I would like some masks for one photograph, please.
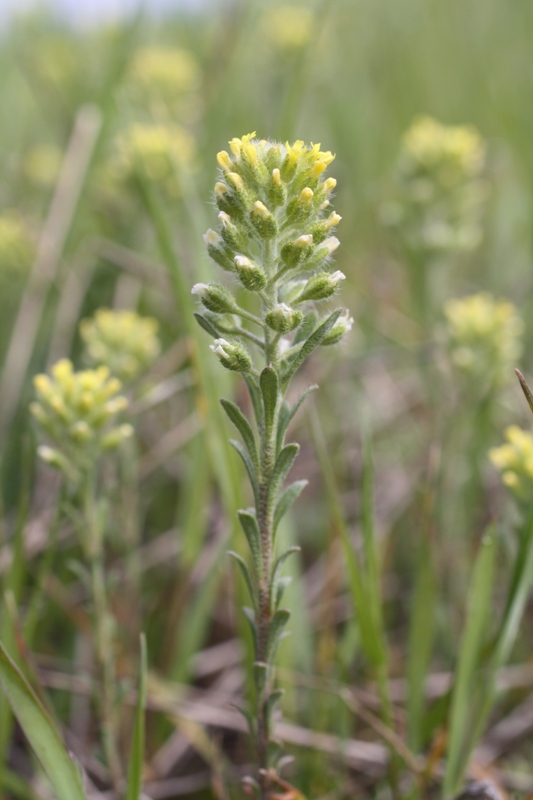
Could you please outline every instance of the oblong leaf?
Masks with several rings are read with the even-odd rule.
[[[304,391],[291,408],[287,403],[282,406],[283,411],[280,410],[280,413],[278,422],[277,445],[277,452],[279,452],[283,446],[285,435],[291,422],[303,403],[309,395],[309,394],[318,389],[318,384],[313,384]]]
[[[237,452],[240,456],[244,464],[248,474],[253,491],[256,505],[258,501],[258,489],[256,475],[253,462],[248,452],[240,442],[234,439],[230,440],[230,444]]]
[[[308,485],[308,481],[304,479],[290,484],[282,493],[276,505],[273,521],[273,535],[275,536],[279,523],[284,516],[301,493],[304,488]]]
[[[292,443],[285,446],[280,452],[276,460],[272,475],[271,487],[272,497],[275,498],[279,489],[292,466],[300,448],[297,443]]]
[[[195,312],[194,316],[196,320],[202,329],[215,338],[217,338],[220,334],[216,327],[212,323],[209,319],[202,314]]]
[[[250,550],[256,576],[260,574],[261,566],[261,559],[260,536],[257,520],[255,515],[255,511],[253,509],[249,510],[240,510],[237,512],[239,521],[247,540]]]
[[[86,800],[79,769],[67,752],[54,725],[31,686],[11,659],[0,641],[0,683],[11,705],[13,712],[60,800]]]
[[[264,422],[267,439],[269,439],[274,427],[277,416],[279,401],[279,381],[277,372],[273,367],[268,366],[261,372],[260,379],[260,386],[263,400],[264,418]]]
[[[337,309],[312,333],[304,343],[301,348],[291,359],[287,364],[286,371],[283,378],[283,386],[287,386],[288,383],[297,370],[314,350],[320,345],[337,321],[342,312],[342,309]]]
[[[258,462],[258,455],[255,437],[253,431],[249,422],[239,407],[234,403],[226,399],[221,399],[220,402],[230,420],[240,433],[246,446],[252,460],[254,467],[257,468]]]
[[[253,605],[256,606],[256,600],[253,581],[249,568],[244,559],[240,555],[233,551],[228,551],[228,555],[235,560],[239,567],[243,576]]]
[[[280,555],[275,564],[272,574],[270,590],[271,598],[276,598],[278,584],[281,577],[281,572],[286,560],[293,554],[301,551],[300,546],[293,546]]]
[[[290,617],[290,609],[282,608],[276,610],[271,620],[269,634],[267,653],[267,658],[269,662],[273,659],[280,642],[285,627]]]

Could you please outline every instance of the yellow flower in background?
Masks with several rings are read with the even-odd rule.
[[[267,38],[274,47],[281,50],[298,50],[306,46],[312,37],[314,32],[315,18],[313,11],[305,6],[285,5],[270,9],[263,15],[262,28]]]
[[[34,255],[35,245],[30,229],[21,215],[16,210],[9,210],[0,215],[0,279],[7,278],[26,273],[30,266]]]
[[[486,155],[486,144],[473,126],[447,126],[428,116],[420,116],[403,136],[403,157],[406,167],[414,172],[423,171],[430,173],[433,179],[444,186],[472,177],[480,175],[484,167]]]
[[[74,371],[72,363],[67,359],[60,359],[51,370],[51,375],[41,374],[34,376],[36,399],[29,407],[40,429],[53,444],[53,448],[46,445],[39,448],[39,454],[46,462],[62,471],[69,479],[77,481],[82,473],[93,468],[96,460],[103,452],[114,449],[133,434],[131,425],[118,423],[119,415],[128,407],[128,400],[120,394],[121,382],[110,374],[109,368],[103,366],[93,370]]]
[[[58,177],[62,160],[62,153],[60,149],[54,145],[46,144],[41,144],[32,148],[27,154],[24,160],[24,171],[29,180],[33,183],[47,187],[54,185]]]
[[[128,178],[138,174],[151,181],[157,182],[170,196],[178,196],[181,190],[180,175],[182,171],[192,169],[196,150],[193,137],[182,127],[175,125],[149,124],[133,123],[117,136],[116,147],[118,158],[118,169],[123,176]]]
[[[103,365],[109,368],[110,372],[124,383],[134,380],[153,363],[160,351],[160,343],[157,335],[158,324],[155,319],[141,316],[130,310],[116,311],[105,309],[98,309],[93,318],[83,320],[80,325],[80,333],[85,346],[87,359],[93,366]]]
[[[147,94],[158,96],[166,100],[174,100],[176,95],[191,91],[197,86],[200,73],[197,61],[189,51],[180,48],[160,47],[143,47],[136,52],[132,62],[129,76],[133,84]]]
[[[496,299],[488,293],[483,292],[464,298],[451,300],[445,306],[445,314],[448,326],[448,342],[451,360],[455,367],[467,374],[487,388],[502,385],[509,381],[522,351],[522,337],[524,325],[514,305],[510,301]]]
[[[490,462],[501,472],[502,481],[517,496],[525,500],[533,500],[533,436],[530,432],[522,430],[518,426],[514,425],[507,428],[505,432],[506,443],[489,451]]]
[[[383,217],[386,224],[395,227],[400,238],[413,250],[434,253],[445,253],[471,250],[480,242],[482,235],[481,214],[488,187],[484,178],[487,145],[473,126],[447,126],[428,116],[423,116],[416,119],[404,135],[396,169],[395,199],[384,208]]]

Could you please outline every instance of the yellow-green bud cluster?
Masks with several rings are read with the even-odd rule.
[[[82,475],[93,468],[98,457],[106,451],[115,449],[132,434],[132,426],[119,423],[119,416],[127,408],[128,400],[120,394],[121,384],[117,378],[111,376],[108,368],[104,365],[93,370],[74,371],[72,363],[67,359],[62,359],[51,369],[51,375],[39,374],[33,379],[37,398],[29,407],[41,430],[53,445],[39,448],[39,455],[50,464],[61,469],[70,480],[78,481]]]
[[[141,316],[130,310],[116,311],[102,308],[97,310],[93,318],[83,320],[80,324],[80,334],[85,346],[86,357],[91,366],[107,366],[111,374],[124,383],[134,380],[152,364],[160,351],[160,344],[157,334],[159,325],[155,319]]]
[[[199,77],[199,67],[193,55],[188,51],[180,48],[158,47],[142,47],[135,54],[129,72],[129,77],[132,84],[149,98],[158,97],[166,101],[174,101],[176,96],[191,91],[196,87]]]
[[[285,51],[294,51],[299,50],[307,45],[313,34],[315,23],[315,17],[312,10],[302,5],[297,6],[285,5],[271,8],[263,15],[262,26],[268,41],[277,49]]]
[[[119,134],[116,141],[117,167],[119,175],[125,179],[140,177],[147,181],[157,183],[169,197],[179,196],[181,192],[180,176],[183,172],[192,170],[196,150],[194,140],[189,132],[182,127],[174,125],[134,123]]]
[[[525,431],[514,425],[507,428],[505,433],[506,443],[489,451],[489,457],[493,465],[499,470],[503,482],[518,498],[531,502],[533,495],[533,436],[530,432]]]
[[[486,389],[500,386],[509,381],[522,351],[521,338],[524,326],[515,306],[507,300],[498,300],[489,294],[483,292],[465,298],[450,300],[445,307],[449,351],[453,365],[472,381]]]
[[[274,347],[281,336],[297,330],[311,310],[304,305],[331,297],[344,277],[342,272],[329,272],[330,259],[340,243],[332,232],[342,218],[330,208],[330,199],[336,184],[335,179],[323,177],[334,156],[330,151],[321,151],[320,144],[306,146],[303,141],[281,144],[258,139],[253,133],[229,141],[230,152],[222,151],[216,156],[221,172],[215,185],[214,199],[219,211],[219,229],[208,230],[204,237],[207,251],[212,260],[226,271],[233,274],[240,285],[255,296],[257,314],[243,310],[229,288],[214,283],[194,285],[193,291],[210,314],[204,318],[206,330],[242,336],[263,347],[270,358],[272,354],[271,339],[275,332]],[[351,328],[348,315],[336,322],[336,341]],[[263,341],[252,331],[239,326],[239,316],[242,322],[263,327]],[[228,329],[215,315],[235,315],[236,323]],[[296,353],[289,340],[280,343],[280,352]],[[315,316],[308,335],[321,324]],[[291,308],[291,303],[303,308]]]
[[[424,116],[417,119],[405,134],[397,166],[396,200],[384,209],[384,221],[392,225],[410,248],[432,253],[441,253],[470,250],[478,244],[482,236],[481,215],[484,200],[487,194],[487,186],[483,176],[486,154],[486,145],[474,127],[443,125],[431,117]]]

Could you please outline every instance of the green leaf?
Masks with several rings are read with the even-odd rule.
[[[518,378],[527,401],[531,411],[533,412],[533,394],[525,378],[520,370],[516,369],[515,372]]]
[[[248,452],[238,440],[230,440],[230,444],[237,452],[240,456],[246,468],[252,487],[256,504],[258,501],[258,489],[256,475],[254,465]]]
[[[270,591],[271,598],[276,598],[278,585],[281,577],[281,572],[286,560],[293,554],[301,551],[300,546],[292,546],[287,550],[277,559],[272,572]]]
[[[248,566],[245,561],[240,555],[233,551],[228,551],[228,555],[236,561],[240,569],[245,581],[250,597],[254,606],[256,605],[255,596],[254,586],[252,577]]]
[[[243,377],[247,385],[251,399],[257,424],[260,425],[262,422],[262,403],[261,394],[255,377],[249,374],[244,374]]]
[[[284,629],[290,617],[290,611],[284,607],[276,610],[271,620],[267,652],[267,656],[269,663],[273,659],[282,637]]]
[[[276,421],[279,403],[279,381],[277,372],[273,367],[268,366],[261,372],[260,379],[260,387],[263,400],[265,432],[268,441],[275,425]]]
[[[280,521],[290,508],[295,501],[299,496],[304,488],[308,485],[308,481],[304,479],[290,484],[282,493],[276,505],[273,522],[273,535],[274,537]]]
[[[256,471],[259,461],[255,437],[249,422],[243,413],[236,404],[231,401],[221,398],[220,402],[230,420],[239,431],[250,455]]]
[[[132,741],[128,774],[127,789],[125,800],[140,800],[142,792],[142,782],[145,741],[145,712],[147,688],[147,663],[146,640],[144,632],[140,636],[140,664],[138,693],[135,720]]]
[[[280,452],[275,463],[272,475],[271,487],[272,495],[275,498],[280,487],[283,483],[294,462],[300,448],[297,443],[292,443],[285,446]]]
[[[0,683],[10,702],[12,710],[57,794],[59,800],[86,800],[79,768],[70,757],[62,742],[58,733],[34,691],[9,656],[0,641]]]
[[[253,638],[255,648],[255,652],[257,652],[257,629],[256,622],[255,613],[253,609],[245,606],[242,609],[245,616],[250,626]]]
[[[278,608],[281,601],[283,597],[285,591],[289,586],[292,582],[293,579],[292,576],[282,576],[277,582],[275,594],[274,599],[274,608]]]
[[[309,356],[322,342],[337,321],[342,312],[342,309],[337,309],[312,333],[304,343],[300,350],[287,362],[286,371],[283,377],[282,386],[286,387],[292,377],[298,369]]]
[[[490,601],[492,592],[496,549],[493,535],[484,537],[474,568],[469,595],[466,624],[460,648],[452,698],[448,752],[444,781],[444,797],[454,796],[461,788],[466,759],[469,754],[465,749],[471,724],[473,711],[471,699],[475,686],[481,651],[490,618]]]
[[[272,716],[275,710],[281,699],[286,692],[282,689],[276,689],[271,692],[264,705],[265,716],[267,720],[267,723],[270,727],[272,720]]]
[[[260,574],[261,566],[260,534],[254,508],[249,510],[238,510],[238,518],[248,543],[250,550],[256,576]]]
[[[194,316],[200,327],[210,335],[217,339],[220,334],[219,332],[209,319],[202,314],[195,311]]]
[[[277,440],[277,452],[279,452],[283,446],[284,442],[284,438],[290,424],[303,403],[309,395],[319,387],[315,384],[308,387],[300,396],[296,402],[291,408],[288,404],[284,403],[282,407],[283,411],[279,416]]]

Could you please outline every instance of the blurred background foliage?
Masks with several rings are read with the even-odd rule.
[[[24,669],[45,695],[95,793],[110,788],[87,683],[94,661],[83,550],[57,474],[34,458],[38,436],[28,408],[35,395],[32,378],[65,357],[82,366],[120,368],[129,407],[124,419],[136,432],[101,470],[101,492],[106,504],[106,581],[117,630],[118,742],[124,749],[130,725],[127,699],[136,667],[138,632],[147,633],[150,670],[145,778],[149,797],[239,796],[238,780],[250,758],[242,728],[227,708],[243,694],[241,588],[223,556],[227,546],[245,551],[234,523],[236,508],[248,505],[244,477],[225,441],[230,434],[218,411],[218,397],[233,395],[246,408],[245,395],[208,353],[208,338],[195,325],[189,287],[213,274],[200,237],[214,221],[215,154],[232,138],[255,130],[261,138],[316,142],[335,153],[336,209],[342,216],[336,264],[346,276],[343,298],[356,322],[344,344],[319,354],[299,380],[302,389],[315,380],[321,388],[293,434],[303,444],[297,471],[312,482],[279,535],[303,546],[296,580],[288,593],[293,633],[280,654],[286,726],[282,733],[297,759],[288,777],[309,797],[390,796],[384,768],[389,748],[415,778],[395,796],[434,791],[442,779],[450,716],[449,673],[456,665],[473,565],[489,523],[499,551],[476,676],[487,676],[521,545],[527,539],[533,472],[529,411],[514,378],[513,367],[532,373],[533,262],[533,5],[525,0],[402,0],[327,0],[299,3],[221,1],[152,18],[149,1],[137,15],[87,29],[45,7],[12,16],[0,35],[0,401],[2,521],[0,637]],[[531,712],[533,627],[528,611],[498,688],[505,690],[474,754],[473,776],[492,775],[502,788],[532,792]],[[0,731],[0,783],[6,797],[47,797],[42,781],[2,701]],[[346,542],[365,563],[367,591],[380,610],[388,657],[373,662],[346,574]],[[446,159],[456,157],[448,126],[465,126],[477,156],[460,162],[459,179],[439,169]],[[373,467],[372,558],[365,543],[364,441]],[[392,707],[384,737],[375,681],[388,683]],[[424,125],[437,158],[413,144],[413,125]],[[103,309],[135,312],[156,322],[113,321]]]

